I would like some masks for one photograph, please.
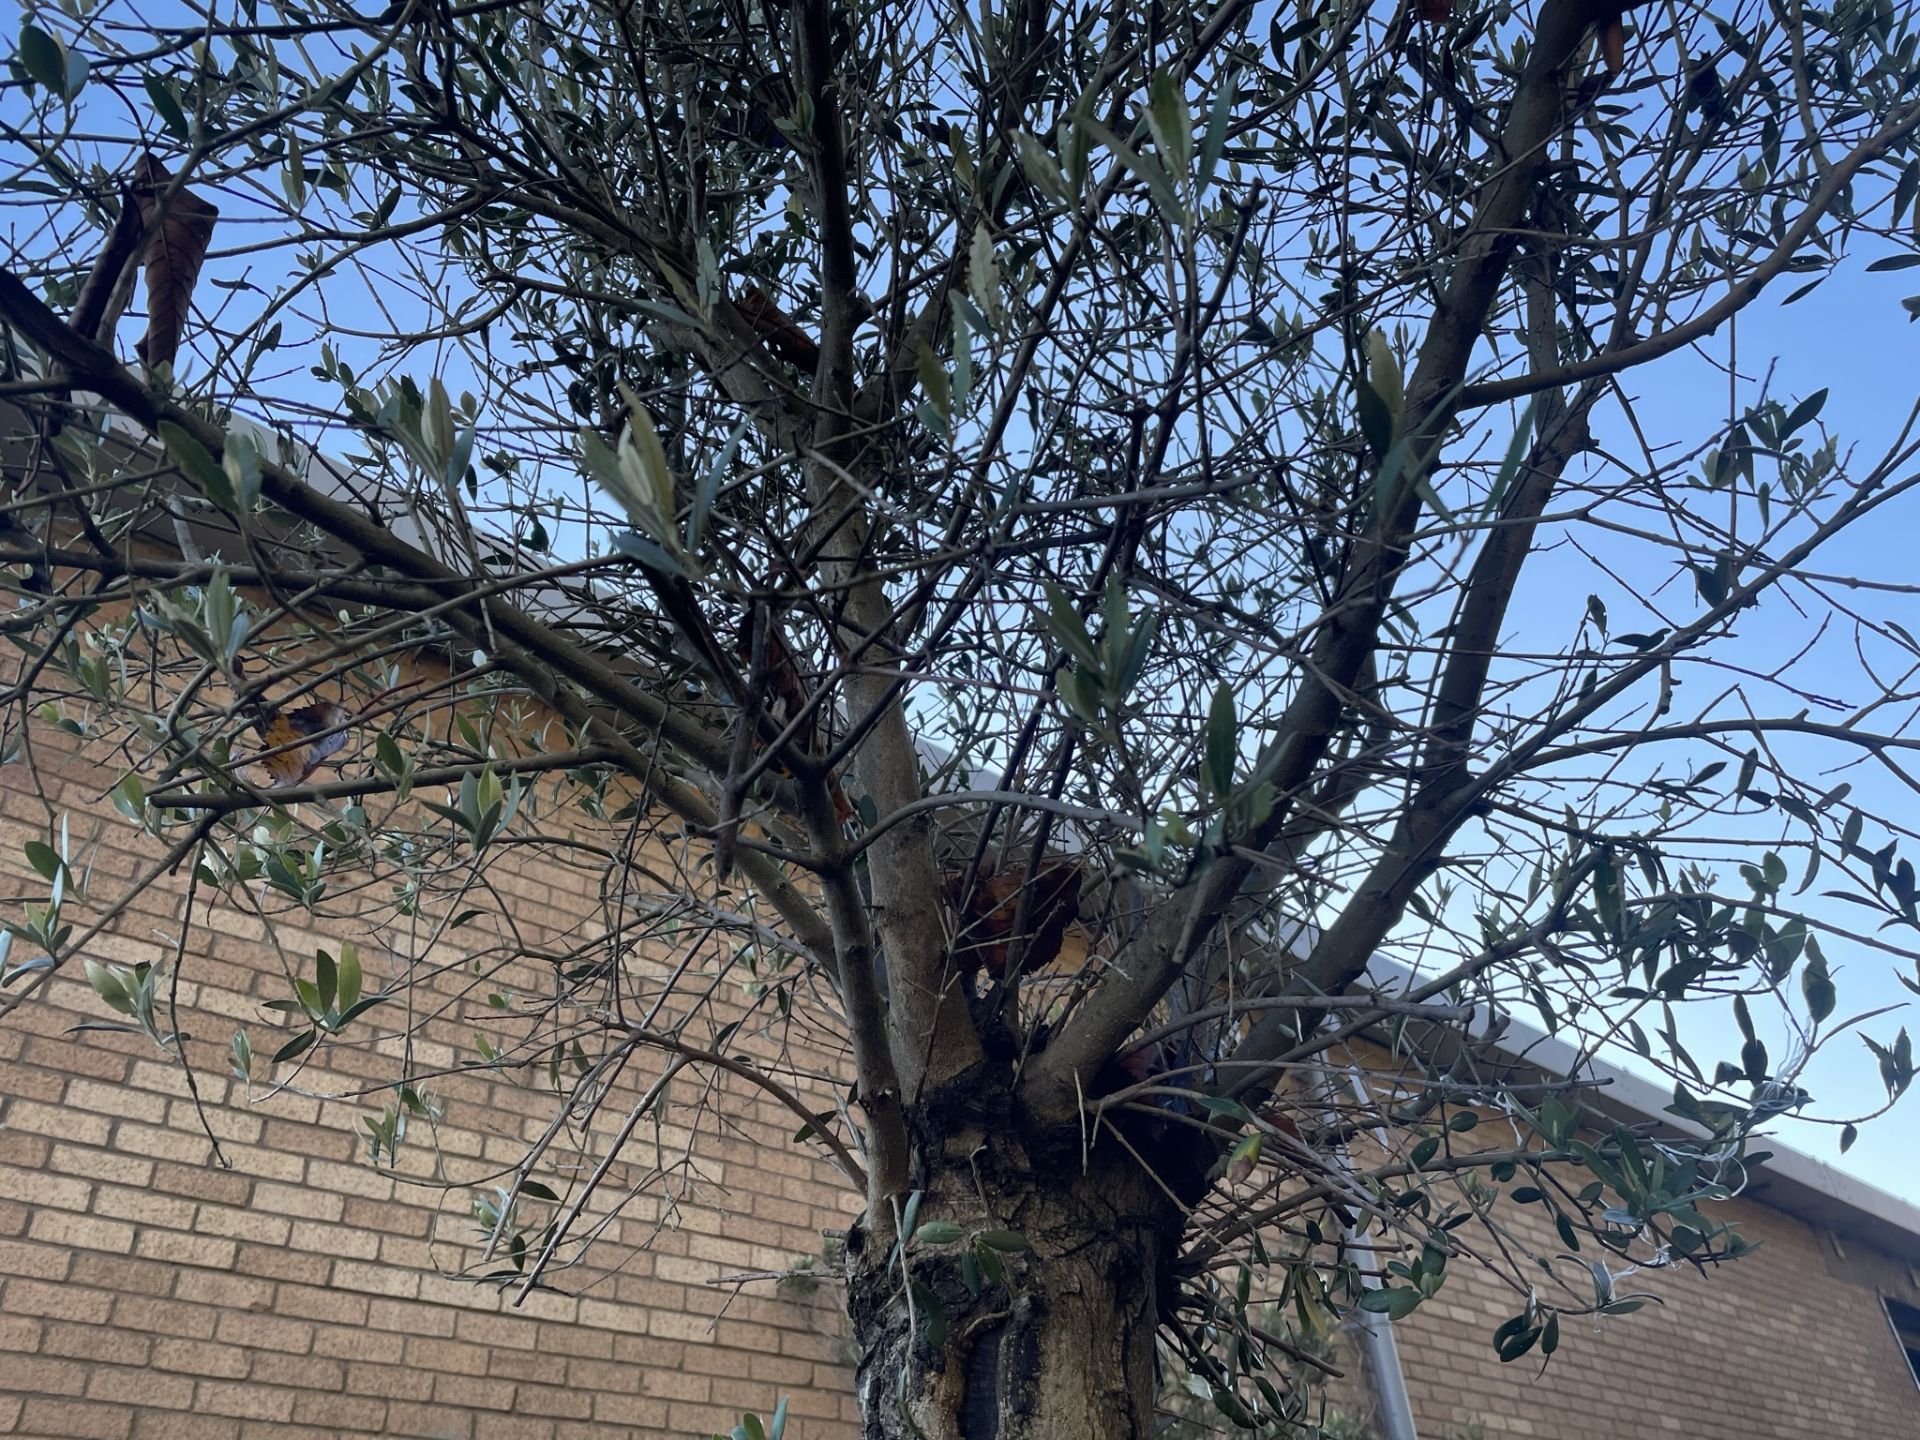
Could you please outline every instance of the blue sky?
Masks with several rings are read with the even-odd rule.
[[[1920,328],[1909,322],[1900,300],[1920,289],[1920,270],[1865,273],[1874,252],[1856,255],[1817,290],[1790,306],[1781,303],[1799,282],[1779,282],[1738,318],[1739,370],[1748,377],[1762,377],[1772,365],[1771,393],[1789,403],[1824,387],[1831,392],[1821,419],[1864,455],[1889,440],[1920,394]],[[1888,1115],[1866,1126],[1843,1157],[1837,1128],[1785,1120],[1773,1129],[1781,1141],[1912,1202],[1920,1203],[1920,1167],[1912,1156],[1920,1131],[1919,1097],[1910,1095]],[[1690,357],[1676,356],[1625,382],[1650,433],[1694,445],[1727,410],[1726,380],[1709,362],[1725,362],[1729,338],[1724,329]],[[1907,1006],[1864,1027],[1875,1038],[1888,1039],[1901,1024],[1920,1030],[1920,1003],[1898,981],[1893,958],[1836,939],[1825,946],[1841,994],[1839,1017],[1883,1006]],[[1820,558],[1819,569],[1881,581],[1920,583],[1920,519],[1909,508],[1894,521],[1857,527]],[[1512,611],[1523,631],[1538,626],[1542,640],[1561,641],[1576,621],[1593,578],[1592,567],[1562,551],[1539,556]],[[1857,1038],[1845,1034],[1815,1056],[1803,1080],[1822,1116],[1870,1110],[1885,1099],[1874,1060]],[[1920,803],[1887,773],[1860,765],[1832,777],[1855,782],[1851,800],[1872,816],[1920,829]],[[1775,607],[1745,617],[1734,647],[1750,661],[1776,657],[1801,637]],[[1800,678],[1816,688],[1858,699],[1859,665],[1842,643],[1816,648]],[[1740,1042],[1729,1013],[1693,1006],[1683,1033],[1702,1057],[1734,1052]],[[1920,598],[1891,596],[1864,602],[1872,613],[1897,619],[1920,634]],[[1815,897],[1811,907],[1839,923],[1857,927],[1868,912]],[[1622,439],[1618,414],[1596,428],[1602,443]],[[1756,1007],[1763,1038],[1778,1055],[1780,1043]],[[1632,1053],[1609,1052],[1609,1059],[1642,1069]],[[1829,765],[1842,757],[1829,747],[1818,752]],[[1892,931],[1886,938],[1912,944],[1911,935]],[[1683,747],[1673,747],[1672,762],[1683,767]],[[1744,399],[1757,397],[1757,384],[1743,386]],[[1833,881],[1830,869],[1809,896]],[[1632,627],[1616,612],[1614,630]]]

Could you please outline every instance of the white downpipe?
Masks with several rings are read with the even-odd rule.
[[[1382,1440],[1419,1440],[1392,1321],[1385,1314],[1358,1310],[1359,1331],[1377,1420],[1382,1431]],[[1373,1251],[1359,1250],[1362,1284],[1369,1290],[1381,1288],[1384,1281],[1377,1255]],[[1356,1174],[1345,1144],[1335,1148],[1331,1159],[1343,1179],[1353,1180]],[[1347,1080],[1355,1100],[1364,1108],[1371,1103],[1360,1075],[1349,1066]],[[1364,1213],[1356,1212],[1356,1219],[1344,1232],[1349,1243],[1363,1243],[1367,1224]],[[1376,1125],[1371,1131],[1383,1154],[1388,1151],[1385,1133]],[[1326,1072],[1328,1092],[1336,1089],[1331,1070]]]

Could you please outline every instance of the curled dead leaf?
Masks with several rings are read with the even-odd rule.
[[[1617,76],[1624,67],[1626,37],[1623,15],[1616,13],[1599,24],[1597,31],[1598,42],[1606,75],[1610,78]]]
[[[258,758],[271,778],[275,789],[302,783],[327,759],[344,748],[348,740],[347,729],[356,719],[354,712],[336,702],[321,702],[290,710],[279,710],[257,728],[266,747]]]
[[[90,339],[107,343],[125,305],[132,281],[131,264],[139,250],[143,231],[142,211],[129,186],[122,190],[121,207],[114,226],[81,287],[70,321],[73,330]]]
[[[1020,960],[1022,974],[1043,969],[1058,957],[1068,928],[1078,916],[1084,875],[1078,863],[1061,862],[1041,865],[1030,886],[1024,866],[977,878],[968,893],[963,874],[948,874],[944,880],[947,901],[956,910],[959,931],[954,950],[955,968],[968,977],[983,968],[995,982],[1006,978],[1023,891],[1031,890],[1026,899],[1027,941]]]
[[[821,354],[818,343],[795,323],[779,305],[753,284],[743,285],[733,303],[768,349],[784,361],[809,373],[816,368]]]
[[[140,155],[130,196],[138,207],[145,237],[142,253],[148,296],[148,330],[135,349],[149,368],[175,362],[190,310],[193,291],[210,244],[218,209],[184,187],[169,190],[170,172],[149,153]]]

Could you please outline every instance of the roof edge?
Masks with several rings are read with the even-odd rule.
[[[1911,1264],[1920,1264],[1920,1207],[1765,1135],[1769,1154],[1740,1195],[1836,1234],[1840,1239],[1860,1242]],[[1654,1082],[1615,1063],[1585,1054],[1569,1042],[1549,1035],[1503,1010],[1505,1025],[1490,1047],[1503,1058],[1556,1076],[1591,1081],[1596,1088],[1587,1103],[1605,1115],[1627,1123],[1653,1123],[1671,1131],[1702,1139],[1709,1133],[1700,1125],[1669,1112],[1672,1094]],[[1419,978],[1405,966],[1376,955],[1368,975],[1382,991],[1410,988]],[[1492,1018],[1475,1018],[1469,1029],[1484,1040]]]

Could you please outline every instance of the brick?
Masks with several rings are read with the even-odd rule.
[[[231,1345],[301,1354],[312,1350],[314,1328],[311,1323],[264,1314],[227,1312],[219,1317],[216,1327],[215,1340]]]
[[[32,1210],[53,1209],[82,1212],[87,1209],[93,1195],[93,1187],[81,1179],[52,1174],[40,1169],[25,1169],[12,1165],[0,1165],[0,1193]]]
[[[112,1132],[112,1121],[100,1116],[77,1113],[66,1104],[45,1104],[16,1100],[7,1109],[5,1123],[8,1130],[73,1142],[79,1146],[106,1147]],[[75,1081],[76,1086],[88,1082]]]
[[[30,1220],[28,1235],[30,1239],[69,1248],[124,1253],[134,1244],[135,1228],[126,1222],[42,1210]]]
[[[16,1276],[50,1280],[65,1279],[71,1266],[71,1257],[48,1245],[0,1241],[0,1276]]]
[[[149,1370],[124,1369],[115,1367],[97,1367],[90,1372],[85,1393],[89,1399],[113,1402],[135,1407],[180,1410],[190,1409],[194,1403],[196,1382],[188,1376],[159,1374]]]
[[[426,1400],[432,1397],[434,1377],[399,1365],[349,1364],[347,1370],[346,1388],[350,1393],[395,1399]],[[393,1358],[397,1360],[399,1356],[397,1346]]]
[[[182,1415],[159,1412],[142,1412],[138,1418],[134,1440],[239,1440],[241,1430],[240,1421],[193,1414]]]
[[[128,1408],[86,1402],[28,1397],[18,1424],[23,1433],[59,1437],[63,1440],[126,1440],[132,1431],[133,1412]]]
[[[235,1382],[204,1380],[199,1383],[195,1403],[195,1411],[243,1418],[283,1421],[290,1419],[293,1407],[292,1394],[267,1387]]]
[[[196,1230],[205,1234],[278,1246],[287,1243],[292,1226],[286,1219],[249,1210],[203,1204],[199,1207],[193,1223]]]
[[[555,1440],[554,1426],[552,1421],[512,1416],[483,1415],[474,1417],[474,1440]]]
[[[64,1098],[65,1104],[116,1120],[131,1119],[156,1124],[164,1122],[167,1104],[164,1098],[143,1092],[127,1084],[107,1084],[76,1078],[68,1084]],[[76,1117],[76,1124],[88,1117]],[[84,1138],[76,1134],[73,1138]]]
[[[488,1371],[489,1377],[507,1380],[539,1382],[551,1381],[554,1371],[553,1358],[526,1352],[497,1350],[490,1352]]]
[[[122,1151],[160,1160],[181,1153],[183,1137],[177,1132],[159,1125],[138,1123],[129,1120],[120,1122],[115,1137],[116,1146]]]
[[[45,1354],[126,1366],[142,1366],[148,1364],[153,1344],[152,1337],[141,1332],[102,1325],[78,1325],[62,1322],[48,1322],[38,1348]]]
[[[286,1155],[256,1147],[235,1147],[228,1151],[235,1172],[241,1175],[289,1183],[299,1183],[305,1173],[306,1162],[303,1157]]]
[[[351,1195],[379,1201],[389,1200],[395,1192],[395,1182],[368,1167],[333,1162],[313,1161],[307,1167],[307,1178],[310,1184],[342,1196]]]
[[[383,1234],[379,1241],[377,1256],[382,1264],[399,1269],[430,1271],[434,1266],[434,1246],[425,1240]]]
[[[229,1149],[254,1145],[260,1137],[263,1123],[255,1116],[220,1105],[210,1099],[204,1107],[197,1107],[189,1100],[175,1100],[167,1107],[166,1122],[172,1129],[184,1133],[204,1134],[209,1131]]]
[[[428,1234],[432,1218],[429,1212],[412,1206],[389,1202],[380,1202],[349,1196],[344,1203],[343,1223],[354,1230],[372,1231],[418,1238]]]
[[[574,1358],[568,1362],[566,1369],[566,1382],[569,1387],[585,1392],[614,1391],[635,1391],[639,1390],[641,1371],[637,1366]]]
[[[8,1281],[4,1297],[5,1308],[15,1313],[91,1323],[103,1323],[112,1310],[115,1298],[109,1293],[21,1278]]]
[[[339,1288],[395,1297],[410,1297],[417,1293],[420,1284],[418,1276],[379,1265],[343,1260],[334,1263],[331,1282]]]
[[[523,1386],[518,1387],[513,1406],[520,1413],[578,1419],[588,1419],[592,1413],[592,1397],[588,1392],[550,1386]]]
[[[472,1417],[464,1412],[437,1405],[426,1405],[403,1401],[393,1401],[388,1404],[387,1434],[415,1440],[470,1440],[472,1433]]]
[[[314,1186],[293,1186],[274,1182],[262,1181],[256,1185],[251,1207],[289,1217],[337,1222],[343,1216],[346,1201],[339,1195],[317,1188],[320,1177],[316,1176]]]
[[[197,1271],[185,1271],[180,1275],[175,1292],[175,1298],[223,1307],[264,1313],[272,1309],[273,1285],[261,1280]]]
[[[215,1270],[223,1270],[230,1267],[238,1250],[235,1242],[218,1238],[185,1234],[163,1230],[149,1230],[139,1235],[135,1243],[135,1253],[142,1257],[185,1266],[195,1266]]]
[[[152,1187],[158,1191],[230,1205],[245,1205],[254,1183],[243,1175],[209,1168],[193,1167],[164,1161],[153,1166]]]
[[[331,1358],[263,1351],[254,1352],[249,1372],[249,1380],[255,1387],[339,1392],[344,1384],[345,1368],[342,1362]]]
[[[425,1302],[462,1310],[483,1309],[497,1312],[503,1303],[496,1293],[474,1283],[433,1274],[421,1275],[418,1297]],[[574,1319],[578,1302],[569,1297],[545,1292],[535,1292],[521,1301],[517,1297],[513,1305],[514,1313],[533,1319]]]
[[[353,1134],[322,1128],[321,1124],[312,1121],[297,1123],[269,1115],[266,1119],[261,1141],[263,1145],[276,1151],[338,1161],[353,1159],[357,1143]]]
[[[0,1058],[0,1094],[19,1100],[29,1100],[53,1103],[60,1099],[66,1082],[64,1073],[57,1070],[46,1070],[19,1064],[15,1058]],[[13,1040],[14,1036],[10,1033],[6,1039]]]
[[[276,1291],[275,1308],[278,1313],[299,1318],[339,1325],[362,1325],[367,1322],[369,1302],[366,1297],[335,1291],[297,1285],[282,1285]]]
[[[189,1098],[193,1092],[187,1077],[177,1065],[137,1059],[131,1067],[128,1083],[142,1090]],[[213,1070],[201,1070],[196,1078],[202,1101],[210,1107],[219,1107],[226,1103],[229,1086],[224,1076]]]
[[[3,1372],[8,1388],[22,1392],[77,1397],[85,1394],[87,1366],[71,1359],[17,1355],[7,1358]]]
[[[170,1294],[177,1274],[172,1266],[144,1261],[129,1257],[100,1254],[75,1255],[69,1279],[74,1283],[118,1293],[159,1297]]]
[[[374,1398],[329,1394],[303,1393],[295,1397],[292,1419],[295,1423],[315,1427],[324,1426],[327,1430],[378,1434],[387,1433],[388,1402]]]
[[[368,1301],[368,1323],[376,1329],[395,1331],[418,1337],[448,1338],[454,1335],[457,1317],[435,1306],[408,1301],[375,1298]]]
[[[154,1194],[150,1190],[105,1184],[96,1186],[92,1208],[95,1214],[136,1222],[142,1225],[183,1231],[191,1228],[196,1208],[192,1202],[174,1197]]]
[[[123,1327],[161,1336],[204,1340],[212,1337],[216,1317],[202,1306],[135,1295],[122,1295],[113,1304],[114,1321]]]
[[[617,1395],[604,1394],[594,1397],[594,1418],[608,1423],[661,1431],[669,1428],[669,1403],[660,1399],[621,1394]]]
[[[457,1315],[455,1333],[462,1339],[489,1346],[497,1350],[501,1348],[532,1350],[536,1344],[539,1327],[533,1322],[514,1317],[473,1312]]]
[[[654,1368],[643,1373],[640,1386],[641,1393],[662,1399],[704,1402],[712,1397],[712,1381],[708,1374]]]
[[[424,1370],[456,1375],[481,1376],[487,1373],[489,1353],[484,1347],[451,1341],[417,1337],[406,1340],[404,1356],[408,1365]]]
[[[369,1361],[380,1364],[396,1361],[401,1353],[392,1336],[362,1328],[350,1329],[328,1326],[316,1328],[314,1353],[338,1359]]]
[[[447,1405],[458,1405],[469,1409],[506,1411],[516,1409],[518,1387],[512,1382],[461,1375],[436,1374],[433,1380],[433,1395],[436,1400]]]
[[[376,1233],[357,1231],[343,1224],[324,1222],[294,1221],[290,1227],[289,1244],[303,1252],[371,1262],[378,1257],[379,1237]]]
[[[162,1338],[154,1342],[152,1364],[155,1369],[216,1378],[237,1379],[246,1375],[249,1368],[249,1356],[237,1346],[200,1341]]]
[[[233,1267],[238,1274],[314,1286],[326,1285],[332,1262],[327,1256],[300,1253],[288,1246],[268,1245],[248,1242],[239,1245]]]
[[[10,1130],[0,1123],[0,1164],[24,1170],[33,1170],[45,1168],[54,1147],[43,1137],[20,1131]]]
[[[540,1328],[538,1347],[543,1351],[590,1358],[610,1358],[613,1352],[613,1337],[598,1330],[586,1328],[583,1326],[544,1325]],[[630,1326],[633,1318],[629,1313],[625,1318]]]

